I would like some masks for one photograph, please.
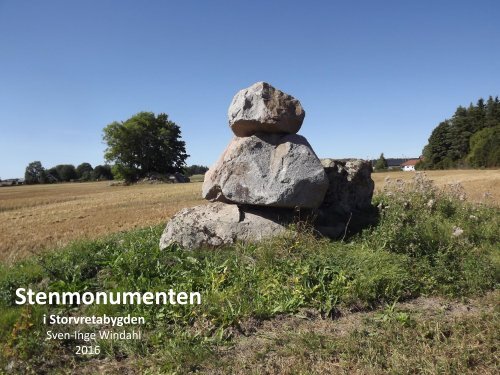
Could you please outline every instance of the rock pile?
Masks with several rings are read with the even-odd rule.
[[[148,174],[137,182],[139,184],[149,184],[172,183],[186,183],[190,182],[190,179],[182,174],[177,172],[172,174],[162,174],[153,172]]]
[[[317,217],[318,230],[328,235],[338,236],[340,227],[344,232],[346,215],[361,212],[369,207],[373,190],[373,182],[371,178],[371,163],[360,161],[350,161],[344,162],[327,159],[320,161],[305,138],[297,134],[305,117],[305,112],[298,100],[264,82],[259,82],[236,94],[228,110],[229,125],[235,135],[219,159],[206,174],[202,190],[203,197],[212,203],[182,210],[168,222],[160,241],[161,249],[175,243],[189,249],[231,244],[237,241],[255,241],[284,232],[298,211],[305,211],[309,217]]]

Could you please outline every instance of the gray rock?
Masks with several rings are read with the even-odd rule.
[[[339,223],[349,224],[354,231],[369,224],[375,220],[373,208],[371,204],[375,182],[371,179],[372,167],[371,162],[357,159],[345,160],[321,159],[330,183],[323,202],[319,208],[316,224],[322,233],[326,234],[329,228],[339,232]],[[346,231],[340,231],[342,234]]]
[[[144,177],[140,179],[137,183],[142,184],[147,184],[170,183],[184,183],[191,182],[189,178],[180,173],[176,172],[173,174],[163,174],[155,172],[151,172]]]
[[[178,172],[177,172],[172,175],[169,176],[169,180],[175,183],[186,183],[190,182],[190,179],[182,174]]]
[[[238,92],[234,97],[228,111],[229,124],[235,135],[241,137],[250,136],[260,132],[271,133],[288,133],[293,134],[297,133],[301,126],[305,116],[305,112],[298,100],[265,82],[257,82],[251,86]]]
[[[215,247],[232,244],[237,241],[250,242],[260,241],[265,238],[282,234],[286,231],[286,225],[292,221],[291,214],[277,210],[267,210],[263,208],[258,209],[217,202],[204,205],[182,209],[168,222],[160,240],[160,248],[164,249],[170,245],[176,244],[186,249],[193,249],[205,247]]]
[[[338,160],[328,159],[321,159],[321,162],[325,169],[329,182],[329,186],[323,202],[322,206],[332,206],[340,212],[349,213],[354,210],[364,210],[370,207],[374,188],[374,183],[371,178],[372,168],[371,162],[359,159]]]
[[[202,191],[203,197],[211,201],[218,201],[252,205],[291,208],[318,208],[323,201],[328,185],[328,181],[324,168],[305,138],[295,134],[260,134],[247,137],[234,137],[218,161],[209,170],[205,175]]]

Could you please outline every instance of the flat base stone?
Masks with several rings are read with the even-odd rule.
[[[269,210],[252,207],[244,207],[233,204],[228,204],[220,202],[216,202],[205,205],[182,209],[168,222],[160,240],[160,248],[164,249],[171,245],[176,244],[186,249],[193,249],[207,247],[216,247],[233,244],[238,241],[249,242],[257,242],[266,238],[286,233],[286,228],[293,220],[293,212],[278,210]]]

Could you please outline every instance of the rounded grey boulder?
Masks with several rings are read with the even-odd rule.
[[[234,97],[228,111],[229,125],[236,136],[243,137],[250,136],[260,132],[269,133],[286,133],[293,134],[297,133],[301,126],[305,116],[305,112],[297,99],[275,88],[268,83],[264,82],[257,82],[251,86],[238,92]]]
[[[260,134],[247,137],[234,137],[218,161],[209,170],[205,175],[202,191],[203,197],[208,200],[250,205],[279,207],[286,208],[318,208],[323,200],[328,187],[328,178],[320,161],[305,138],[295,134]]]

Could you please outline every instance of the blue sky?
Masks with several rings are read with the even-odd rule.
[[[40,160],[46,168],[62,163],[103,163],[102,128],[114,120],[123,120],[140,111],[165,112],[180,126],[190,157],[188,164],[212,164],[233,136],[227,124],[227,109],[233,96],[238,90],[258,81],[266,81],[299,99],[307,113],[300,134],[306,136],[319,157],[376,157],[383,151],[387,157],[418,156],[435,125],[451,116],[458,105],[467,105],[481,97],[500,95],[500,1],[490,1],[208,1],[82,1],[40,1],[0,0],[0,178],[21,177],[28,162]]]

